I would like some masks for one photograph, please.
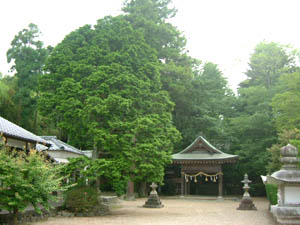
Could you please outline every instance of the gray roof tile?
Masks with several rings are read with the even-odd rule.
[[[7,120],[0,116],[0,133],[3,133],[3,135],[9,137],[25,141],[33,143],[46,143],[47,145],[47,141],[46,141],[40,137],[34,134],[15,124]]]
[[[56,151],[63,150],[79,154],[84,155],[83,152],[76,148],[56,138],[58,137],[55,136],[41,136],[41,138],[45,139],[47,142],[51,144],[50,148],[47,150],[52,151]]]

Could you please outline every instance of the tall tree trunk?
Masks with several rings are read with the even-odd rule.
[[[12,222],[11,220],[12,224],[11,222],[12,225],[17,225],[18,223],[18,210],[16,209],[14,209],[12,215]]]
[[[128,180],[127,191],[126,196],[126,200],[135,200],[134,189],[134,182],[130,180],[133,178],[130,178],[129,182]]]
[[[126,200],[135,200],[134,189],[134,174],[131,174],[128,182],[126,197]],[[130,169],[132,172],[135,168],[135,164],[132,164]]]

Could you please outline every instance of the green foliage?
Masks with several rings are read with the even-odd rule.
[[[280,82],[278,86],[279,92],[273,97],[272,102],[273,111],[274,115],[274,119],[276,124],[276,127],[279,132],[284,129],[291,129],[296,128],[300,129],[299,123],[300,121],[300,110],[299,106],[300,96],[300,91],[299,87],[300,83],[300,71],[295,72],[283,74],[280,78]]]
[[[0,209],[4,209],[7,210],[16,217],[18,212],[23,211],[31,203],[37,213],[41,213],[41,207],[47,210],[49,210],[51,206],[50,200],[56,200],[56,196],[52,194],[55,191],[65,190],[65,188],[61,186],[62,177],[60,175],[60,167],[51,165],[49,162],[45,162],[46,159],[39,153],[33,150],[32,150],[26,155],[22,152],[11,152],[3,148],[0,151],[0,181],[1,185],[0,190]]]
[[[166,64],[173,61],[177,66],[181,66],[190,60],[185,54],[181,54],[185,48],[186,42],[185,38],[178,29],[167,21],[170,18],[175,17],[177,10],[169,7],[171,0],[126,0],[122,10],[126,13],[125,17],[135,29],[139,30],[143,35],[144,39],[151,48],[155,49],[158,54],[158,59],[165,61]]]
[[[256,193],[263,193],[264,191],[261,184],[260,175],[266,174],[266,165],[268,165],[270,155],[270,151],[266,150],[277,142],[277,134],[274,121],[274,117],[271,105],[272,99],[277,92],[277,86],[280,75],[292,69],[294,59],[293,55],[289,53],[285,47],[275,43],[262,42],[258,44],[250,58],[249,69],[246,74],[248,79],[240,84],[238,92],[238,99],[235,105],[236,113],[234,117],[230,120],[230,132],[232,139],[231,151],[241,156],[237,166],[240,174],[235,174],[235,180],[240,181],[244,173],[248,174],[254,185],[258,187]]]
[[[277,203],[277,195],[278,189],[277,185],[273,184],[265,184],[266,191],[267,197],[270,202],[271,205],[276,205]]]
[[[85,185],[88,179],[88,183],[93,183],[96,179],[100,179],[104,178],[108,182],[109,182],[113,189],[119,196],[125,193],[128,177],[121,175],[125,173],[124,170],[127,168],[122,167],[121,160],[113,159],[115,160],[105,159],[96,159],[92,160],[84,156],[76,158],[70,158],[68,164],[64,168],[63,173],[65,176],[71,176],[73,174],[77,174],[77,180],[73,180],[70,178],[70,182],[78,184],[80,186]]]
[[[70,143],[85,149],[94,149],[96,153],[100,151],[106,153],[113,163],[117,162],[123,177],[130,177],[136,181],[140,180],[161,182],[163,178],[163,170],[165,165],[171,162],[170,154],[172,153],[174,143],[180,140],[180,135],[172,123],[172,112],[174,105],[170,100],[167,92],[161,90],[160,73],[160,64],[157,57],[156,51],[145,42],[143,34],[138,30],[134,29],[130,23],[122,16],[108,17],[98,21],[93,30],[90,26],[85,26],[69,34],[52,52],[47,62],[46,68],[50,72],[45,74],[41,80],[41,97],[39,102],[41,113],[49,116],[57,122],[57,126],[67,135]]]
[[[284,46],[274,42],[260,42],[255,48],[254,52],[251,56],[249,65],[250,69],[246,73],[248,79],[246,82],[242,82],[242,87],[248,87],[253,86],[262,85],[268,88],[274,87],[276,84],[280,75],[294,65],[295,61],[295,51],[291,50],[288,46]]]
[[[99,203],[98,201],[99,193],[97,189],[92,187],[86,186],[76,186],[76,187],[69,189],[65,194],[65,207],[70,211],[76,213],[88,213],[92,212]]]
[[[268,163],[266,167],[268,173],[271,174],[276,171],[280,170],[282,163],[281,165],[280,158],[280,149],[284,146],[290,143],[291,144],[295,146],[299,149],[300,145],[299,140],[300,142],[300,130],[296,128],[288,130],[282,130],[278,135],[278,142],[267,149],[270,154],[270,157]]]
[[[125,2],[123,10],[126,14],[126,18],[132,25],[136,29],[140,30],[148,44],[157,51],[158,57],[162,63],[160,71],[162,84],[162,88],[168,92],[172,101],[176,104],[172,113],[175,127],[181,132],[183,139],[176,147],[176,151],[181,150],[189,144],[200,134],[204,135],[208,138],[219,141],[224,140],[226,123],[227,116],[232,112],[231,107],[233,99],[233,93],[227,86],[227,82],[215,64],[211,63],[207,63],[200,67],[200,62],[188,56],[186,49],[186,39],[178,29],[167,21],[176,15],[176,10],[170,7],[170,0],[159,1],[155,0],[135,0]]]
[[[17,123],[20,121],[20,108],[18,104],[16,103],[14,99],[16,91],[16,87],[17,79],[14,77],[6,76],[0,79],[0,115],[5,118],[11,121],[13,121]]]
[[[45,60],[49,53],[49,49],[43,48],[43,43],[39,40],[40,32],[36,24],[29,24],[28,28],[26,28],[19,32],[14,38],[11,43],[11,48],[7,52],[7,61],[13,63],[13,66],[11,68],[11,72],[16,71],[15,76],[17,79],[16,86],[15,90],[16,90],[13,101],[20,107],[21,114],[19,124],[26,129],[33,131],[37,131],[38,120],[37,105],[37,101],[39,94],[38,85],[38,81],[41,75]]]

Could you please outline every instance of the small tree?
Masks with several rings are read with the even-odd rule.
[[[63,174],[67,176],[76,173],[80,175],[76,181],[76,185],[81,186],[87,185],[87,180],[90,182],[96,181],[99,177],[100,179],[105,178],[111,185],[113,190],[119,195],[124,194],[128,180],[128,177],[123,175],[125,167],[123,165],[122,160],[103,159],[98,159],[92,160],[84,156],[76,158],[70,158],[68,163],[63,169]],[[74,184],[75,181],[69,181]]]
[[[25,152],[10,151],[2,146],[0,150],[0,209],[8,210],[12,217],[12,224],[17,224],[17,219],[18,213],[24,211],[26,207],[31,203],[37,213],[41,213],[41,208],[48,210],[51,208],[50,200],[56,200],[56,196],[52,194],[55,191],[63,190],[61,185],[62,177],[59,175],[60,171],[60,166],[54,166],[48,162],[42,154],[32,150],[27,154],[23,153]]]

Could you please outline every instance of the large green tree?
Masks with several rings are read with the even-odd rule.
[[[223,103],[228,102],[231,97],[227,97],[232,94],[216,65],[212,63],[207,63],[201,66],[201,62],[188,56],[188,52],[186,48],[186,39],[178,29],[170,23],[171,19],[176,15],[177,10],[169,6],[172,0],[131,0],[124,3],[123,10],[126,14],[125,17],[132,25],[136,29],[142,33],[146,42],[156,50],[161,64],[160,71],[162,84],[162,88],[168,92],[175,105],[173,112],[174,123],[177,129],[182,133],[183,139],[176,147],[178,151],[185,147],[200,134],[206,135],[208,139],[221,139],[220,135],[223,124],[220,118],[225,115],[232,104],[215,104],[216,102]],[[219,131],[216,138],[216,130]]]
[[[263,41],[256,46],[254,52],[250,58],[249,68],[246,73],[247,79],[239,85],[242,87],[260,86],[261,85],[267,88],[273,88],[276,86],[278,79],[283,72],[291,69],[295,64],[295,57],[296,51],[287,46],[285,46],[275,42],[269,42]]]
[[[14,98],[14,102],[20,106],[21,110],[21,120],[19,124],[23,127],[32,131],[37,131],[38,116],[37,105],[37,100],[39,95],[38,82],[39,78],[43,72],[43,68],[49,49],[47,49],[43,46],[43,42],[39,40],[40,34],[41,34],[39,28],[34,24],[29,24],[28,28],[26,28],[19,32],[14,38],[11,43],[11,48],[7,52],[7,59],[8,63],[12,63],[11,71],[16,73],[17,81],[16,92]]]
[[[191,86],[185,94],[185,102],[177,107],[175,112],[177,115],[174,119],[178,129],[182,132],[183,140],[180,148],[183,148],[189,144],[199,135],[203,135],[215,145],[219,147],[224,147],[224,144],[229,141],[227,135],[226,127],[227,127],[228,120],[234,112],[232,106],[235,100],[233,92],[228,88],[226,79],[223,76],[217,65],[212,63],[205,63],[201,69],[196,73],[194,78],[191,81]]]
[[[294,56],[286,47],[274,42],[263,42],[258,44],[250,58],[249,69],[246,73],[247,79],[241,83],[238,92],[238,100],[235,106],[236,112],[236,116],[231,119],[231,134],[233,138],[232,148],[233,152],[240,155],[240,159],[236,169],[240,172],[234,175],[236,180],[241,179],[244,173],[248,173],[250,177],[254,182],[253,186],[257,194],[263,193],[264,188],[260,180],[260,175],[266,174],[266,165],[268,164],[269,156],[267,149],[271,147],[277,141],[277,134],[274,121],[274,117],[271,105],[272,99],[277,92],[278,80],[281,74],[294,70]]]
[[[98,21],[94,28],[87,26],[82,27],[68,35],[62,42],[55,47],[49,58],[46,67],[49,73],[44,74],[41,83],[41,98],[39,102],[41,113],[48,115],[56,122],[58,127],[64,132],[70,143],[83,148],[94,148],[95,153],[106,152],[111,159],[117,159],[121,162],[124,177],[130,177],[132,181],[153,181],[162,182],[164,166],[169,162],[174,143],[180,139],[179,133],[173,125],[171,112],[174,106],[166,92],[161,89],[160,72],[160,65],[156,51],[147,44],[142,33],[134,28],[122,15],[117,17],[107,17]]]

